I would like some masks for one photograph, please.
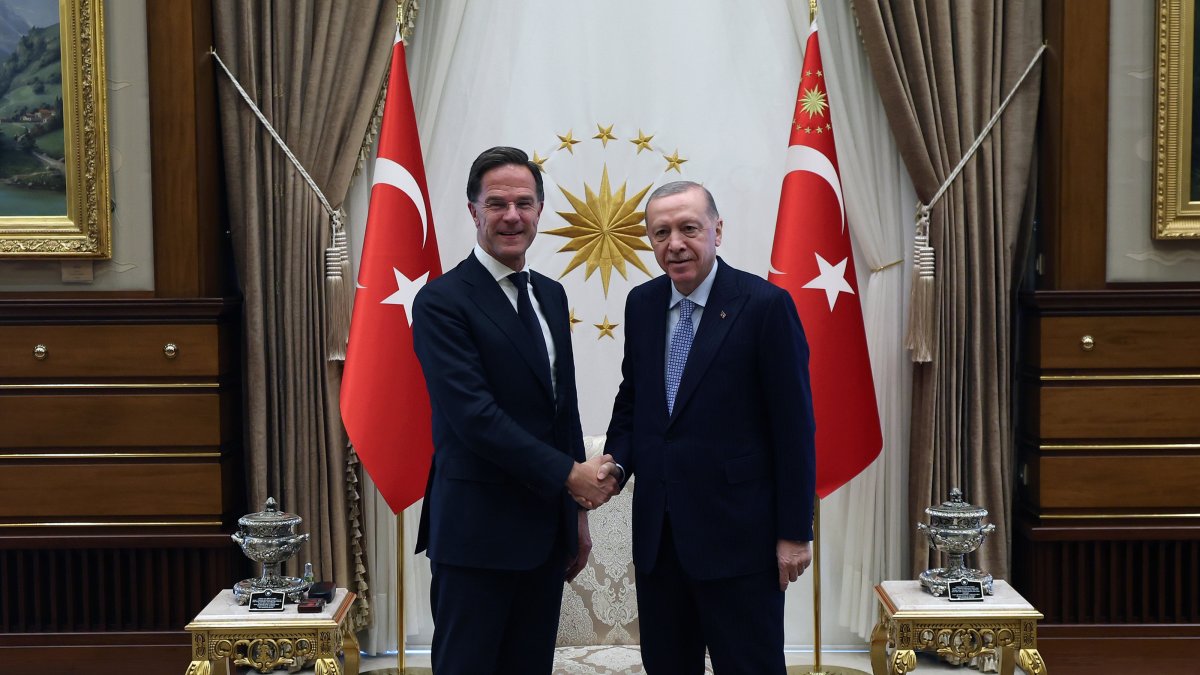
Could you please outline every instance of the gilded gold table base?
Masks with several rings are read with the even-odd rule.
[[[248,667],[265,674],[282,667],[311,665],[317,675],[359,675],[359,644],[347,621],[349,611],[342,611],[334,618],[309,618],[305,615],[277,616],[267,618],[249,617],[235,621],[194,622],[186,627],[192,635],[192,660],[185,675],[229,675],[229,664],[238,667]],[[337,657],[343,653],[345,670]],[[348,599],[342,606],[348,610],[350,603]]]
[[[993,655],[997,658],[1000,675],[1013,675],[1017,664],[1029,675],[1047,675],[1048,670],[1036,647],[1036,618],[973,614],[968,610],[948,605],[945,613],[922,612],[915,616],[896,616],[881,606],[879,619],[871,635],[871,662],[874,675],[904,675],[917,669],[916,651],[928,651],[953,658],[960,663],[982,655]]]

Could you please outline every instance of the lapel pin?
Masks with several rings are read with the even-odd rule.
[[[727,317],[726,312],[722,310],[719,315],[721,319],[723,319]]]

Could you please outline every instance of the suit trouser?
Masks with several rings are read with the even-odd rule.
[[[777,569],[729,578],[702,581],[689,579],[680,564],[669,525],[665,520],[654,569],[648,572],[636,569],[636,579],[643,663],[648,675],[689,675],[703,673],[706,646],[716,675],[782,675],[785,671],[783,648],[783,617],[784,595],[779,589]]]
[[[533,570],[516,571],[484,569],[432,563],[431,605],[435,624],[431,657],[434,675],[527,675],[551,672],[557,632],[566,563],[561,554],[562,547],[555,546],[549,560]]]

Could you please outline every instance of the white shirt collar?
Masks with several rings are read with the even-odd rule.
[[[685,296],[675,288],[674,284],[671,282],[671,294],[668,307],[673,308],[685,297],[686,297],[701,308],[705,306],[713,285],[720,261],[714,260],[713,267],[703,281],[689,295]]]
[[[506,278],[514,272],[511,268],[496,259],[488,253],[477,243],[474,247],[473,252],[476,258],[493,277],[497,282]],[[524,268],[518,271],[531,271],[531,268],[527,263]]]

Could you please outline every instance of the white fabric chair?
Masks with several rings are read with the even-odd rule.
[[[553,675],[634,675],[644,673],[640,652],[640,635],[631,540],[632,505],[636,479],[631,479],[620,494],[589,514],[589,523],[593,546],[589,562],[572,583],[564,586]],[[587,436],[584,449],[589,458],[603,453],[605,436]],[[706,673],[712,673],[711,665],[706,661]]]
[[[634,479],[619,494],[588,515],[593,547],[589,562],[572,583],[564,587],[553,675],[605,675],[643,672],[640,659],[638,618],[631,547],[631,520]],[[604,436],[584,438],[587,457],[603,453]]]

